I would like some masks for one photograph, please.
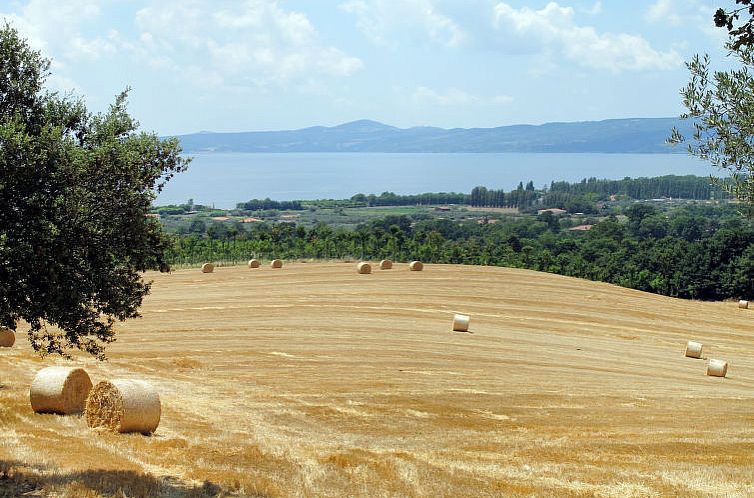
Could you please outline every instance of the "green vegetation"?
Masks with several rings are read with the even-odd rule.
[[[671,296],[702,299],[721,299],[754,295],[754,225],[737,215],[736,204],[726,201],[724,193],[709,185],[709,179],[687,176],[615,180],[586,179],[574,184],[559,182],[542,191],[523,183],[511,193],[478,187],[466,197],[482,203],[505,204],[507,199],[532,199],[518,210],[505,210],[498,207],[450,206],[422,206],[368,207],[369,196],[358,195],[347,200],[322,203],[323,208],[312,208],[320,201],[301,201],[307,210],[277,213],[275,219],[244,224],[232,219],[215,222],[191,221],[192,230],[176,230],[169,260],[176,265],[195,265],[204,261],[242,262],[251,257],[297,259],[394,259],[400,261],[420,259],[428,263],[476,264],[520,267],[602,281]],[[398,204],[407,199],[456,194],[423,194],[419,196],[389,196]],[[560,204],[581,209],[575,214],[556,209]],[[691,198],[684,201],[669,197],[684,195]],[[339,215],[349,221],[332,222]],[[487,197],[473,197],[487,191]]]
[[[694,129],[688,144],[689,153],[707,161],[728,173],[729,181],[723,183],[723,187],[742,203],[743,213],[750,219],[754,218],[754,121],[754,76],[750,73],[754,67],[754,7],[749,0],[736,0],[736,4],[744,6],[727,12],[723,9],[718,9],[714,16],[715,24],[728,30],[729,38],[726,47],[734,57],[739,68],[726,71],[715,71],[710,75],[710,57],[696,55],[687,65],[691,75],[689,83],[682,91],[683,103],[687,110],[680,118],[692,121]],[[671,143],[685,143],[688,137],[674,128],[670,139]],[[749,20],[738,26],[733,26],[743,11],[749,14]]]
[[[67,355],[67,351],[77,348],[103,359],[105,344],[114,341],[113,322],[137,316],[142,299],[150,289],[140,276],[145,270],[169,270],[164,251],[168,242],[158,222],[147,216],[156,193],[174,173],[182,171],[186,165],[176,140],[160,140],[154,134],[136,133],[138,125],[126,112],[126,93],[121,94],[105,115],[90,115],[80,100],[44,91],[44,84],[50,65],[7,25],[0,30],[0,261],[0,325],[15,330],[21,319],[28,324],[31,346],[40,353]]]

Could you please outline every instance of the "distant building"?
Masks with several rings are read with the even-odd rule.
[[[572,227],[567,230],[571,231],[586,231],[591,230],[594,225],[588,224],[586,225],[580,225]]]
[[[551,208],[547,209],[542,209],[537,211],[538,214],[542,214],[546,212],[549,212],[556,216],[561,215],[567,213],[567,210],[556,208]]]

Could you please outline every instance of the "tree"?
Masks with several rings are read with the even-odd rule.
[[[734,51],[745,45],[749,46],[754,45],[754,5],[752,5],[752,0],[736,0],[736,4],[743,6],[727,11],[721,8],[717,9],[714,15],[715,26],[727,29],[731,40],[731,46]],[[734,22],[739,21],[741,12],[748,12],[750,17],[749,20],[735,27]]]
[[[127,90],[119,95],[107,113],[91,115],[81,100],[70,95],[62,96],[43,89],[51,63],[28,45],[8,23],[0,31],[0,325],[16,330],[21,320],[28,324],[28,337],[34,350],[42,354],[57,354],[68,357],[71,350],[79,349],[104,360],[105,346],[115,340],[114,323],[139,316],[138,308],[151,287],[140,275],[147,270],[169,271],[165,253],[168,242],[157,220],[147,215],[156,194],[174,174],[183,171],[189,162],[178,154],[181,150],[176,139],[160,140],[155,134],[137,133],[138,125],[127,113]]]
[[[691,74],[689,84],[681,90],[684,105],[689,112],[681,114],[681,119],[692,119],[695,130],[692,139],[688,146],[689,153],[705,160],[729,173],[729,181],[721,183],[722,187],[743,204],[743,211],[750,218],[754,218],[754,76],[750,73],[754,66],[754,38],[751,20],[737,29],[731,23],[737,18],[742,8],[727,13],[721,9],[714,15],[717,26],[727,26],[731,37],[726,46],[741,64],[741,68],[728,71],[715,71],[710,75],[710,60],[708,55],[701,57],[697,54],[686,65]],[[672,143],[685,143],[686,139],[675,127],[669,140]],[[750,5],[750,0],[737,0],[738,4]],[[754,5],[747,9],[754,17]]]

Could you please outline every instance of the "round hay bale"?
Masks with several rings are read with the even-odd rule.
[[[749,301],[747,300],[739,300],[738,307],[741,309],[748,309],[749,305]]]
[[[161,405],[159,396],[155,388],[145,381],[128,379],[115,379],[110,381],[102,381],[93,387],[86,402],[86,415],[87,425],[91,428],[103,427],[112,431],[121,433],[138,432],[144,434],[149,434],[155,431],[159,424],[161,413]]]
[[[419,261],[412,261],[409,265],[410,272],[411,271],[422,271],[423,269],[423,263]]]
[[[259,268],[260,266],[260,261],[256,259],[250,259],[247,264],[249,268]]]
[[[283,261],[279,259],[273,259],[270,264],[271,268],[276,269],[282,268],[283,264]]]
[[[707,365],[706,373],[708,376],[723,377],[727,375],[728,364],[725,360],[710,359]]]
[[[215,267],[213,263],[204,263],[201,268],[201,271],[204,273],[211,273],[213,272]]]
[[[38,413],[49,413],[66,414],[79,413],[84,409],[87,396],[92,388],[92,382],[84,369],[75,367],[54,366],[43,369],[38,372],[31,385],[30,392],[30,401],[33,410]]]
[[[4,327],[0,327],[0,347],[12,347],[15,342],[15,333],[10,329]]]
[[[453,320],[453,331],[467,332],[469,327],[470,317],[466,315],[459,314],[455,314]]]
[[[688,341],[685,352],[685,356],[692,358],[698,358],[697,359],[702,357],[702,352],[703,346],[701,343],[693,341]]]
[[[357,272],[360,274],[370,274],[371,272],[371,266],[369,263],[365,262],[359,262],[357,266]]]
[[[379,267],[381,270],[385,270],[392,269],[393,263],[390,259],[385,259],[380,261]]]

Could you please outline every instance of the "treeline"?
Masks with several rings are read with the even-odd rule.
[[[551,182],[548,193],[587,194],[597,194],[602,198],[606,198],[612,195],[623,196],[636,200],[642,200],[658,198],[677,198],[699,200],[720,199],[728,196],[716,185],[712,185],[710,178],[691,175],[682,176],[669,175],[660,177],[632,179],[628,177],[621,180],[609,180],[593,178],[583,179],[580,183],[558,182]]]
[[[460,193],[428,193],[405,195],[398,195],[392,192],[384,192],[378,196],[371,194],[368,195],[360,193],[351,197],[349,200],[358,205],[369,206],[390,206],[413,205],[461,204],[469,204],[469,195]]]
[[[683,176],[668,175],[660,177],[613,180],[590,178],[575,183],[563,182],[552,182],[548,188],[536,189],[532,180],[526,183],[520,182],[516,188],[507,192],[503,189],[492,189],[482,186],[474,187],[469,194],[450,192],[429,193],[402,195],[391,192],[384,192],[378,195],[359,193],[349,199],[335,200],[331,199],[278,201],[268,199],[254,199],[238,203],[235,211],[239,213],[272,210],[303,210],[309,208],[345,208],[362,207],[451,204],[481,207],[517,208],[523,210],[538,208],[559,208],[574,212],[594,213],[599,210],[598,202],[605,202],[614,199],[645,200],[659,198],[676,198],[696,200],[724,199],[729,197],[718,185],[713,185],[710,179],[691,175]],[[187,204],[158,207],[153,212],[164,214],[184,214],[195,210],[210,209],[203,206],[194,205],[190,199]]]
[[[239,203],[237,205],[237,209],[242,211],[275,210],[301,210],[305,209],[302,205],[302,201],[298,200],[288,201],[275,201],[268,198],[263,199],[252,199],[248,201]]]
[[[502,220],[495,224],[459,223],[442,219],[417,221],[405,216],[390,216],[352,230],[336,229],[322,224],[309,228],[291,223],[255,224],[249,229],[235,227],[202,235],[175,236],[171,250],[172,264],[195,264],[210,260],[241,262],[251,257],[265,258],[366,259],[374,260],[389,258],[399,261],[419,259],[429,263],[476,264],[526,268],[601,281],[675,297],[702,299],[754,298],[754,226],[740,218],[721,218],[711,214],[706,207],[681,209],[665,214],[646,204],[636,203],[624,210],[629,222],[621,224],[613,217],[597,223],[589,231],[573,232],[560,225],[566,222],[546,213],[535,218]]]

